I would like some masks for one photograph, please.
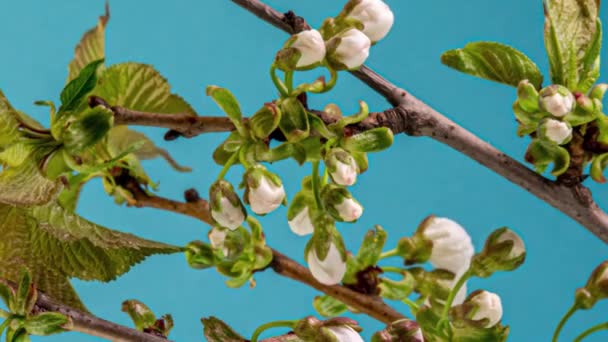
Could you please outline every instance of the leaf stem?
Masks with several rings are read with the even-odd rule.
[[[254,332],[250,340],[250,342],[257,342],[260,335],[266,330],[277,327],[286,327],[293,328],[293,327],[297,321],[291,320],[286,320],[284,321],[280,321],[270,322],[262,325],[257,328]]]
[[[552,342],[557,342],[558,340],[559,335],[564,326],[569,319],[579,308],[579,307],[575,302],[562,318],[557,326],[553,335]]]
[[[439,321],[438,326],[441,327],[447,322],[448,318],[449,311],[456,296],[459,291],[472,274],[469,268],[462,276],[461,276],[455,285],[451,290],[449,294],[444,307]]]
[[[276,73],[277,68],[275,64],[273,63],[270,69],[270,74],[272,81],[277,89],[281,95],[281,97],[288,97],[288,90],[284,83],[280,80]]]
[[[224,165],[217,178],[217,180],[219,180],[224,179],[224,178],[228,171],[237,160],[239,157],[239,151],[236,151],[228,160],[225,165]]]
[[[602,330],[608,330],[608,322],[603,322],[605,323],[602,323],[592,327],[585,331],[577,337],[575,338],[574,342],[580,342],[585,338],[590,335],[596,332],[598,332]]]
[[[316,161],[312,162],[312,185],[316,204],[318,209],[322,209],[322,203],[320,193],[320,184],[319,169],[320,163],[319,161]]]

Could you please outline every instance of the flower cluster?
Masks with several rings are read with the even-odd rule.
[[[551,173],[555,176],[561,176],[571,165],[571,153],[572,145],[584,151],[581,168],[591,162],[591,177],[598,182],[605,182],[602,172],[605,167],[608,156],[604,150],[604,137],[608,130],[608,117],[602,113],[602,100],[607,87],[603,84],[597,85],[586,94],[579,91],[573,92],[561,85],[556,84],[545,87],[539,91],[526,79],[519,83],[517,91],[518,97],[513,106],[514,113],[519,123],[518,132],[519,136],[529,135],[533,138],[526,153],[526,160],[534,165],[538,172],[543,173],[552,162],[554,165]]]

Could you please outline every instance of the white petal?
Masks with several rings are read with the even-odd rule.
[[[469,267],[471,258],[474,254],[474,248],[469,235],[458,223],[446,218],[433,218],[423,233],[425,238],[433,242],[433,246],[430,258],[431,264],[437,268],[448,270],[456,274]]]
[[[326,328],[331,331],[339,342],[364,342],[360,335],[355,330],[348,326],[330,326]]]
[[[351,29],[340,36],[341,41],[336,50],[337,59],[349,69],[353,69],[362,65],[368,57],[371,44],[371,42],[367,36],[360,31],[355,29]]]
[[[294,233],[298,235],[303,236],[311,234],[314,232],[314,226],[310,217],[308,207],[306,207],[296,215],[293,219],[288,221],[289,226]]]
[[[356,165],[351,165],[338,161],[336,164],[336,170],[331,173],[332,178],[336,184],[345,186],[349,186],[353,185],[356,181],[357,176],[357,172]]]
[[[315,279],[321,283],[327,285],[334,285],[340,283],[346,271],[346,262],[342,260],[341,254],[333,242],[330,246],[328,253],[324,261],[318,259],[315,249],[311,248],[308,253],[307,260],[310,270]]]
[[[372,0],[368,1],[363,1],[353,9],[349,16],[360,21],[364,26],[363,33],[367,35],[372,42],[375,42],[380,40],[386,36],[390,30],[394,22],[394,16],[388,5],[382,1],[378,0]]]
[[[543,125],[545,130],[545,134],[547,138],[554,142],[558,144],[562,144],[570,136],[572,132],[572,128],[567,125],[567,123],[552,119],[546,121]]]

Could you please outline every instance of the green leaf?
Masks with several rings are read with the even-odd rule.
[[[602,24],[598,18],[595,34],[581,62],[582,64],[582,69],[579,76],[579,83],[576,89],[586,94],[594,85],[600,75],[600,57],[602,42],[602,38],[603,34],[602,29]]]
[[[61,188],[60,182],[49,180],[43,176],[35,163],[33,157],[16,167],[6,167],[0,173],[0,203],[29,206],[30,205],[44,204],[52,200]]]
[[[85,280],[93,280],[110,281],[128,271],[132,265],[142,261],[149,255],[180,252],[180,248],[165,244],[142,239],[133,235],[112,230],[94,224],[64,209],[53,201],[43,206],[23,208],[0,204],[0,238],[0,276],[16,282],[19,278],[21,268],[28,267],[39,289],[65,304],[85,309],[68,281],[69,277],[75,277]]]
[[[563,85],[571,89],[575,89],[581,81],[585,88],[589,77],[594,77],[596,60],[599,53],[599,47],[601,36],[596,33],[599,27],[598,23],[599,0],[544,0],[545,12],[545,45],[549,58],[551,75],[553,83]]]
[[[226,114],[235,126],[242,136],[247,136],[242,122],[243,116],[238,102],[234,95],[227,89],[216,86],[208,86],[206,90],[206,94],[211,97],[216,103]]]
[[[64,332],[65,331],[62,327],[70,321],[68,317],[62,314],[55,312],[43,312],[26,320],[24,327],[29,334],[43,336]]]
[[[555,176],[558,176],[564,173],[568,168],[570,164],[570,155],[566,149],[550,141],[539,139],[533,139],[529,146],[525,157],[528,162],[534,164],[535,168],[538,173],[543,173],[552,162],[554,165],[551,174]]]
[[[355,152],[376,152],[384,150],[392,145],[394,138],[392,131],[388,128],[384,127],[379,127],[357,134],[351,136],[345,137],[340,141],[340,145],[347,150]]]
[[[156,317],[154,313],[143,303],[137,300],[127,300],[122,303],[122,311],[128,314],[132,320],[137,330],[142,331],[147,328],[154,326],[156,322]]]
[[[30,272],[26,269],[22,269],[20,278],[17,290],[14,297],[13,305],[11,305],[11,311],[17,314],[21,315],[25,315],[29,314],[33,307],[37,299],[37,295],[36,290],[33,284]],[[36,297],[32,300],[32,297]]]
[[[467,44],[464,48],[447,51],[441,57],[441,62],[447,66],[468,74],[478,77],[517,87],[520,81],[526,79],[538,89],[542,87],[543,77],[536,64],[523,53],[509,46],[503,44],[492,42],[475,42]]]
[[[134,144],[141,142],[141,146],[135,151],[132,153],[140,160],[147,160],[159,157],[163,158],[168,164],[176,170],[182,172],[189,172],[193,170],[189,167],[183,166],[176,162],[167,150],[158,147],[144,134],[130,129],[125,125],[120,125],[112,128],[108,134],[108,149],[113,157],[117,156],[132,148]]]
[[[247,340],[241,336],[232,329],[232,328],[222,321],[214,317],[200,319],[204,327],[204,335],[208,342],[244,342]]]
[[[17,111],[12,107],[6,98],[3,92],[0,89],[0,150],[2,150],[13,143],[21,134],[18,130],[19,126],[19,115]]]
[[[135,63],[123,63],[110,66],[100,75],[97,87],[93,90],[93,94],[102,98],[107,101],[110,105],[116,106],[120,106],[139,111],[170,114],[181,113],[192,115],[196,115],[196,113],[190,105],[179,96],[171,93],[169,84],[163,76],[150,65]]]
[[[3,302],[6,307],[9,307],[9,303],[13,302],[14,291],[12,287],[7,284],[4,280],[0,279],[0,298]],[[1,335],[2,331],[0,331]]]
[[[310,127],[307,112],[301,102],[296,98],[292,98],[283,99],[280,104],[282,115],[279,127],[289,142],[296,142],[309,136]]]
[[[97,73],[99,68],[105,60],[101,59],[89,63],[81,70],[77,77],[72,80],[68,83],[60,94],[61,106],[59,109],[59,113],[72,111],[78,109],[84,101],[86,96],[94,89],[97,83]]]
[[[369,230],[366,234],[359,250],[357,254],[357,258],[362,265],[365,265],[364,269],[365,268],[376,265],[380,258],[381,253],[387,238],[387,234],[385,230],[380,226],[376,225],[374,230]]]
[[[98,24],[84,34],[75,49],[74,57],[68,66],[68,74],[67,83],[76,78],[82,69],[91,62],[105,58],[105,28],[110,18],[109,8],[106,4],[105,14],[99,17]]]
[[[327,295],[315,297],[313,301],[313,306],[320,315],[324,317],[335,317],[339,316],[348,310],[347,305],[335,298]]]

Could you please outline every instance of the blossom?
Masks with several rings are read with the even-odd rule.
[[[300,57],[297,62],[296,68],[307,68],[323,61],[325,57],[326,51],[325,43],[319,31],[313,29],[309,30],[303,31],[295,35],[295,39],[289,48],[295,49],[300,53]]]
[[[569,142],[572,136],[572,127],[568,123],[553,119],[547,119],[542,122],[539,127],[539,135],[559,145]]]
[[[296,234],[302,236],[308,235],[314,233],[314,226],[310,214],[309,208],[310,207],[306,206],[299,211],[292,219],[288,220],[288,224],[291,230]]]
[[[357,201],[352,198],[345,198],[341,203],[334,205],[334,208],[339,215],[341,219],[346,222],[352,222],[356,220],[361,216],[363,212],[363,208]]]
[[[328,326],[326,327],[334,336],[337,342],[364,342],[359,333],[349,326],[347,325],[339,325],[337,326]]]
[[[502,318],[503,312],[501,300],[497,294],[486,291],[475,291],[467,298],[466,302],[472,304],[473,307],[469,313],[469,319],[476,321],[487,320],[483,327],[489,328],[494,326],[499,323]]]
[[[429,260],[434,267],[447,270],[458,276],[465,272],[469,268],[474,251],[474,248],[470,237],[463,227],[450,219],[444,218],[430,217],[424,224],[422,232],[425,239],[432,242],[432,248]]]
[[[350,186],[356,182],[358,170],[358,167],[356,162],[352,155],[346,151],[340,148],[335,148],[329,152],[325,160],[326,166],[328,167],[329,173],[332,179],[337,185]]]

